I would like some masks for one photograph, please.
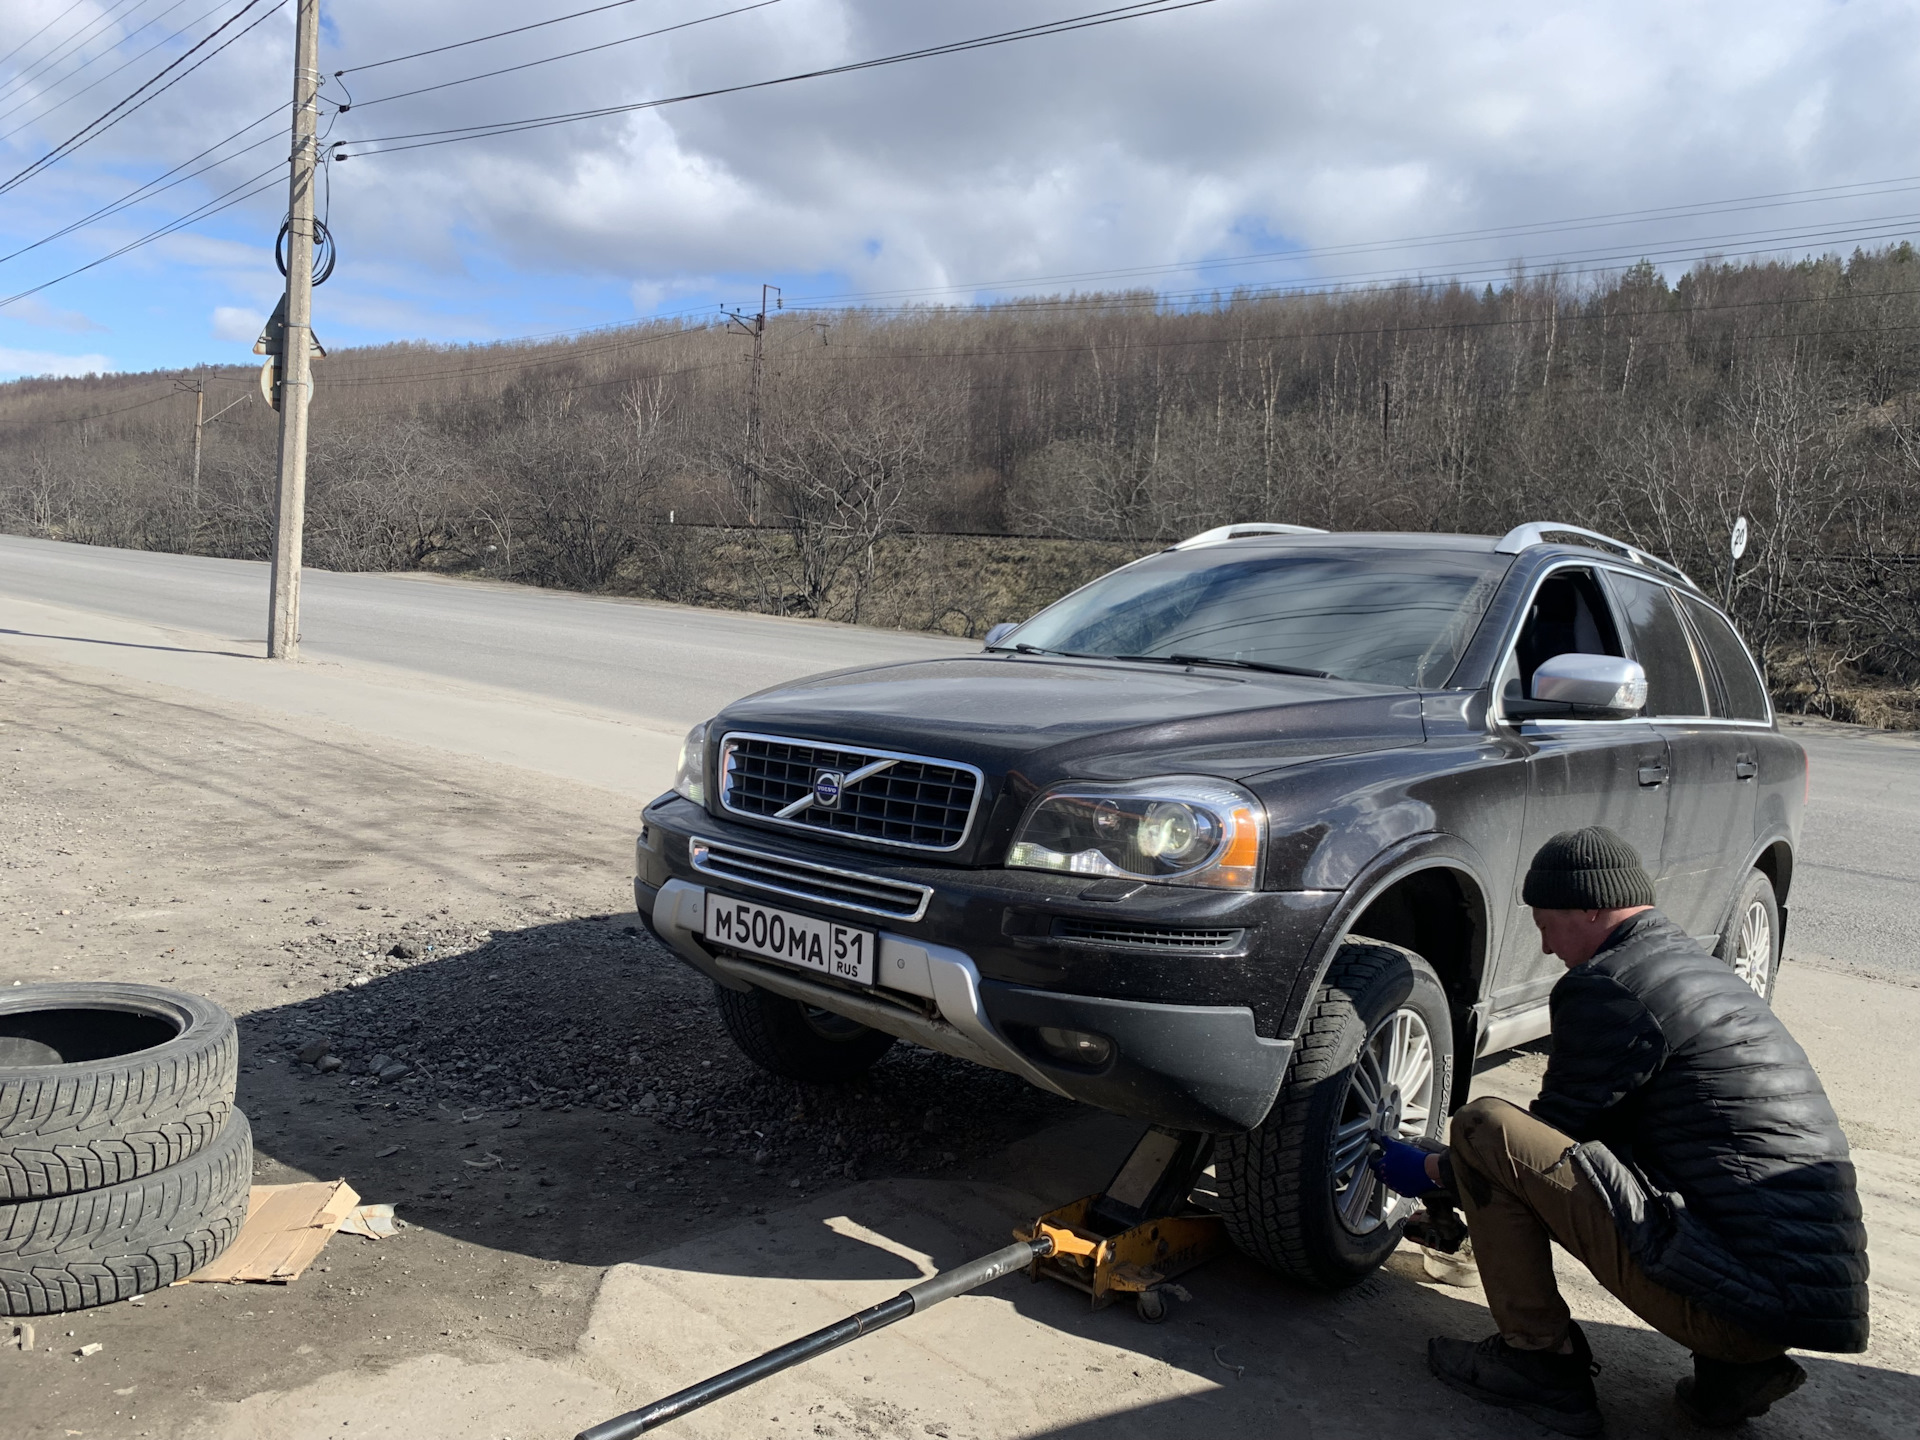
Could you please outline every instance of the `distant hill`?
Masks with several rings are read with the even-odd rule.
[[[1920,264],[1905,245],[1805,263],[1701,264],[1671,287],[1648,265],[1600,278],[1518,274],[1503,287],[1410,282],[1342,292],[1224,295],[1211,305],[1171,307],[1150,293],[1056,297],[978,307],[787,311],[770,320],[757,401],[746,339],[717,325],[644,324],[558,340],[471,346],[408,344],[340,351],[316,363],[307,554],[334,569],[430,567],[555,585],[970,633],[1023,614],[1119,559],[1229,519],[1278,519],[1327,527],[1499,531],[1526,518],[1587,524],[1675,558],[1718,596],[1728,583],[1725,538],[1736,514],[1751,518],[1754,541],[1731,584],[1737,618],[1768,656],[1778,694],[1829,713],[1898,721],[1919,678]],[[0,385],[0,528],[91,543],[261,557],[271,536],[275,425],[257,396],[205,430],[199,486],[191,484],[193,399],[166,373]],[[210,413],[255,386],[250,367],[202,369]]]

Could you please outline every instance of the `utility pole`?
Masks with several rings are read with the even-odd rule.
[[[197,377],[190,382],[183,378],[177,378],[175,382],[176,390],[193,392],[196,397],[196,414],[194,423],[189,505],[190,516],[197,522],[199,484],[201,469],[202,445],[202,433],[205,422],[204,413],[205,391],[203,378]]]
[[[768,313],[768,297],[774,297],[775,308],[783,308],[780,287],[763,284],[762,305],[750,324],[737,311],[729,314],[729,324],[753,339],[750,388],[746,425],[743,473],[740,483],[741,499],[747,510],[750,523],[757,523],[758,478],[756,461],[761,437],[761,398],[764,361],[764,338]]]
[[[203,434],[205,427],[216,422],[230,410],[249,401],[251,397],[245,393],[208,418],[205,413],[205,380],[203,376],[196,376],[190,380],[185,377],[175,377],[176,391],[196,394],[196,414],[194,424],[189,503],[190,518],[197,524],[203,441]]]
[[[279,396],[279,483],[276,509],[267,654],[269,659],[297,660],[299,636],[299,600],[311,370],[310,357],[312,268],[314,245],[314,184],[317,166],[317,97],[321,81],[318,56],[320,0],[297,0],[295,57],[282,377]]]

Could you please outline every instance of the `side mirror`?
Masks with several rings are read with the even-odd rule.
[[[1634,661],[1612,656],[1570,653],[1553,657],[1539,664],[1533,676],[1531,699],[1506,701],[1505,708],[1511,719],[1628,719],[1637,716],[1645,706],[1648,691],[1644,668]]]
[[[1018,622],[1001,622],[990,627],[984,638],[984,648],[990,650],[994,648],[1009,634],[1018,627]]]

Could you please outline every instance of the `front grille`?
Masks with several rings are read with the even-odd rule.
[[[1244,933],[1236,929],[1214,929],[1164,925],[1118,920],[1099,920],[1077,917],[1063,917],[1055,922],[1054,933],[1057,937],[1094,943],[1178,950],[1211,950],[1232,948]]]
[[[793,898],[905,921],[918,921],[925,913],[933,892],[930,887],[906,882],[894,881],[695,837],[689,840],[690,861],[697,870],[715,878]]]
[[[720,801],[732,813],[802,829],[923,851],[952,851],[963,843],[982,788],[982,773],[974,767],[922,757],[734,732],[722,740],[720,760]]]

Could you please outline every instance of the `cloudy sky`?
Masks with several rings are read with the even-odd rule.
[[[1676,272],[1698,255],[1839,251],[1920,231],[1920,5],[1883,0],[1395,3],[1218,0],[1058,36],[412,150],[392,137],[624,105],[822,69],[1094,11],[1112,0],[323,0],[322,56],[332,148],[327,204],[341,259],[316,301],[316,329],[329,347],[394,339],[491,340],[756,303],[764,280],[798,303],[844,298],[949,300],[1146,284],[1178,296],[1243,285],[1350,283],[1407,274],[1497,278],[1513,264],[1606,267],[1647,255]],[[0,376],[243,361],[279,286],[270,247],[285,205],[284,107],[291,90],[293,0],[5,0],[1,13],[0,139]],[[240,17],[159,83],[175,83],[64,159],[18,177],[238,13]],[[259,194],[34,294],[22,294],[257,184]],[[211,168],[25,251],[153,180]],[[598,13],[392,63],[378,63],[599,5]]]

